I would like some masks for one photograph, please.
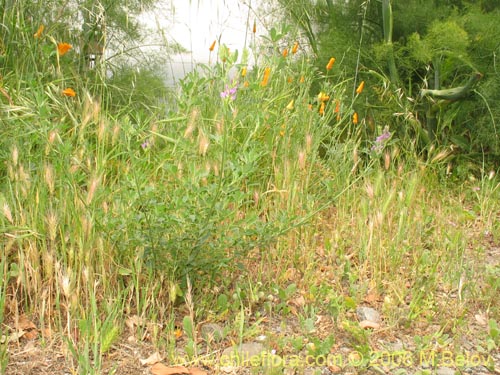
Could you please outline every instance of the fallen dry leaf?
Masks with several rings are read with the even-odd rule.
[[[163,358],[161,356],[158,352],[155,352],[147,358],[145,359],[140,359],[140,361],[141,365],[145,366],[146,365],[153,365],[157,363],[162,361]]]
[[[304,296],[301,295],[296,298],[292,299],[289,303],[297,307],[303,307],[306,303]]]
[[[37,328],[35,324],[26,317],[24,314],[20,316],[18,321],[16,325],[16,327],[18,330],[22,330],[26,331],[34,329],[36,330]]]
[[[33,340],[37,338],[38,336],[38,331],[35,329],[31,329],[33,330],[23,331],[25,332],[23,337],[27,339],[28,340]]]
[[[485,314],[475,314],[475,318],[479,325],[484,326],[486,326],[488,324],[487,321],[487,316],[486,318]]]
[[[378,323],[366,320],[364,320],[359,323],[362,328],[367,329],[367,328],[378,329],[380,326],[380,324]]]
[[[329,369],[331,373],[339,373],[343,370],[341,368],[335,365],[331,365],[327,367],[329,368],[327,369]]]
[[[29,340],[32,340],[38,337],[38,331],[36,325],[23,314],[19,318],[15,326],[18,331],[17,334],[17,339],[23,337]]]
[[[151,369],[152,374],[155,375],[173,375],[190,374],[190,371],[185,367],[181,366],[169,367],[161,363],[156,363]]]
[[[24,336],[26,332],[22,330],[14,332],[8,336],[8,341],[10,342],[14,342],[18,341]]]

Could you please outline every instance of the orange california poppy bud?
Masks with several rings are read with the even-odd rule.
[[[67,88],[62,91],[62,93],[63,95],[69,97],[74,97],[76,96],[76,92],[71,88]]]
[[[364,88],[365,83],[366,82],[362,81],[361,82],[357,88],[356,90],[356,94],[359,94],[357,95],[361,94]]]
[[[241,71],[241,76],[244,77],[246,76],[247,72],[247,68],[245,67],[243,67]]]
[[[321,102],[319,110],[319,114],[324,115],[325,107],[325,102]]]
[[[216,44],[216,40],[214,40],[210,46],[209,49],[209,51],[213,51],[214,49]]]
[[[255,34],[256,32],[256,20],[254,20],[252,32]]]
[[[311,110],[313,109],[313,105],[312,104],[308,104],[308,109]]]
[[[331,58],[330,59],[327,65],[326,64],[326,69],[329,70],[331,70],[334,64],[336,59],[333,57]]]
[[[72,45],[67,43],[59,43],[57,46],[57,50],[60,56],[62,56],[68,52],[68,51],[72,49]]]
[[[357,112],[354,112],[352,119],[353,124],[358,124],[358,116]]]
[[[36,39],[40,38],[44,30],[44,26],[45,25],[41,24],[34,35],[32,36]]]
[[[283,57],[285,57],[285,59],[288,55],[288,48],[285,48],[282,53]]]
[[[297,42],[295,42],[292,48],[292,54],[293,54],[297,53],[299,45],[299,43]]]
[[[336,100],[336,104],[334,112],[337,113],[341,112],[340,111],[340,101],[338,100]]]
[[[267,86],[269,78],[270,72],[270,67],[266,67],[264,71],[263,80],[262,78],[261,85],[262,87]]]
[[[305,79],[304,75],[303,77],[302,75],[299,80],[300,83],[304,83]]]
[[[245,88],[249,87],[249,81],[245,81],[243,84],[243,85]]]

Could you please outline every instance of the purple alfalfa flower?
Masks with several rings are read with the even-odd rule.
[[[229,98],[234,101],[236,99],[237,87],[229,87],[227,84],[225,87],[225,90],[220,93],[220,97],[223,99],[225,98]]]
[[[383,133],[376,138],[374,144],[370,150],[378,152],[382,151],[385,145],[386,141],[390,138],[392,134],[389,132],[389,128],[386,126]]]
[[[148,140],[144,140],[146,141],[142,143],[141,146],[142,149],[147,149],[150,145],[150,141]]]

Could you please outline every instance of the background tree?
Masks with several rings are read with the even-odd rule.
[[[125,2],[114,0],[105,0],[99,1],[89,0],[82,2],[58,0],[50,0],[42,3],[33,1],[23,2],[12,0],[3,0],[0,4],[0,14],[2,26],[0,34],[0,74],[7,78],[11,72],[21,73],[46,85],[63,76],[68,82],[75,81],[85,82],[87,88],[100,97],[103,102],[113,106],[129,102],[135,104],[151,104],[166,94],[165,86],[162,79],[156,76],[158,71],[153,58],[142,51],[138,45],[144,38],[144,31],[137,18],[143,11],[150,9],[156,4],[156,0],[133,0]],[[56,47],[61,41],[72,45],[71,51],[62,58],[57,58]],[[177,45],[172,43],[172,49],[163,51],[166,57],[176,49]],[[52,67],[56,58],[58,67],[55,71]],[[140,96],[140,100],[129,100],[135,95]],[[137,60],[132,60],[131,56],[137,57],[142,56]],[[102,89],[107,85],[106,96]]]

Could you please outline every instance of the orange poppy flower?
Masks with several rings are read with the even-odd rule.
[[[67,43],[58,43],[57,48],[58,54],[61,56],[65,55],[67,52],[73,48],[71,44]]]
[[[261,82],[261,86],[263,87],[267,85],[268,83],[270,72],[270,67],[266,67],[264,71],[264,74],[263,78]]]
[[[352,119],[353,124],[358,124],[358,116],[357,112],[354,112]]]
[[[283,57],[285,57],[285,59],[288,55],[288,48],[285,48],[282,53]]]
[[[299,45],[298,41],[297,43],[296,41],[292,48],[292,54],[293,54],[297,53]]]
[[[331,58],[330,59],[327,65],[326,64],[326,69],[329,70],[331,70],[334,64],[336,59],[333,57]]]
[[[246,76],[247,72],[247,68],[245,67],[243,67],[241,71],[241,76],[244,77]]]
[[[362,81],[361,82],[357,88],[356,90],[356,94],[359,94],[357,95],[361,94],[364,88],[365,83],[366,82]]]
[[[256,20],[254,20],[252,32],[255,34],[256,32]]]
[[[340,111],[340,101],[338,100],[336,100],[336,104],[334,112],[337,113],[341,112]]]
[[[62,93],[63,95],[69,97],[74,97],[76,96],[76,92],[71,88],[67,88],[62,91]]]
[[[211,53],[214,49],[216,44],[216,40],[215,39],[211,45],[210,45],[209,50]]]
[[[324,115],[325,107],[325,102],[321,102],[319,110],[319,114]]]
[[[44,26],[45,25],[41,24],[34,35],[32,36],[36,39],[40,38],[41,37],[44,30]]]

